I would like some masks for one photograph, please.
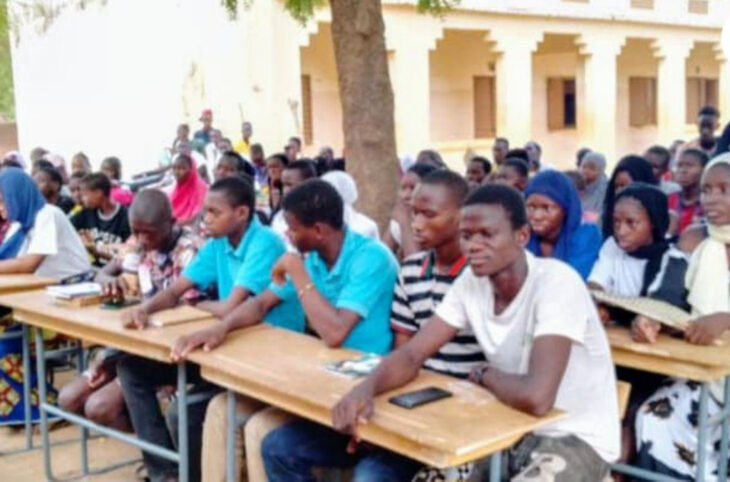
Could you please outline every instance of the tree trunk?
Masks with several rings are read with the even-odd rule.
[[[332,16],[332,34],[342,107],[345,154],[348,169],[357,181],[360,197],[358,204],[362,210],[377,221],[382,230],[386,225],[392,210],[398,186],[398,168],[394,120],[394,100],[389,74],[384,32],[385,28],[380,0],[330,0]]]

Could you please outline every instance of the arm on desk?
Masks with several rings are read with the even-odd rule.
[[[221,319],[225,318],[227,314],[233,311],[250,297],[251,293],[246,289],[239,286],[234,287],[234,288],[226,299],[217,301],[204,301],[196,305],[197,308],[211,313],[216,317]]]
[[[712,314],[700,317],[691,322],[685,333],[685,339],[690,343],[701,345],[710,345],[727,330],[730,329],[730,313],[722,312]]]
[[[457,330],[446,323],[435,315],[414,337],[383,360],[373,374],[347,394],[333,409],[333,424],[335,429],[355,435],[357,423],[365,423],[373,414],[373,398],[377,395],[404,385],[416,377],[425,360],[436,352],[456,335]]]
[[[185,292],[194,287],[194,283],[184,276],[180,276],[166,289],[158,293],[144,302],[138,307],[128,311],[123,314],[123,323],[126,328],[144,329],[147,325],[149,315],[162,310],[175,307]]]
[[[31,274],[35,272],[45,258],[45,255],[37,254],[28,254],[19,257],[0,261],[0,274]]]
[[[171,352],[171,359],[176,362],[183,360],[192,352],[201,347],[207,352],[222,344],[227,335],[231,331],[260,323],[269,311],[281,302],[270,290],[266,290],[259,295],[250,298],[241,304],[220,322],[208,328],[180,337],[175,343]]]
[[[482,376],[481,384],[493,393],[502,402],[519,410],[538,416],[546,415],[553,407],[560,383],[562,379],[569,359],[572,341],[567,337],[555,335],[547,335],[536,338],[531,353],[527,374],[521,375],[507,373],[495,368],[488,369]]]

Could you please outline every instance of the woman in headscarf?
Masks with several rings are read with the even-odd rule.
[[[573,267],[583,279],[587,278],[597,257],[601,242],[601,235],[595,224],[583,224],[581,204],[577,190],[567,175],[555,170],[548,170],[537,175],[529,183],[525,193],[527,212],[532,232],[527,248],[538,257],[552,257],[565,262]]]
[[[194,162],[190,156],[184,154],[180,154],[173,160],[172,169],[176,182],[173,190],[170,195],[170,198],[173,209],[173,213],[178,225],[187,225],[195,222],[202,211],[203,203],[208,191],[208,187],[199,174]]]
[[[604,155],[596,152],[589,151],[583,155],[580,159],[579,169],[585,181],[585,187],[582,200],[582,208],[586,219],[595,222],[599,221],[603,211],[604,201],[608,184],[608,179],[605,172],[606,166],[606,160]]]
[[[617,195],[620,191],[633,183],[639,182],[651,185],[658,185],[658,181],[654,176],[651,165],[645,158],[634,155],[624,156],[615,168],[607,187],[604,202],[601,225],[603,233],[604,239],[609,238],[613,233],[613,227],[612,216],[614,203]]]
[[[332,171],[325,174],[321,179],[332,185],[342,197],[344,206],[344,220],[346,225],[354,231],[367,237],[374,239],[379,240],[378,227],[374,220],[356,210],[354,205],[358,198],[358,193],[357,186],[353,178],[348,174],[343,171]]]
[[[706,168],[701,181],[702,190],[701,201],[707,217],[707,225],[684,231],[679,244],[692,252],[684,281],[687,302],[695,318],[683,335],[687,342],[699,345],[710,345],[730,328],[730,264],[727,257],[730,252],[730,182],[730,153],[714,157]],[[643,405],[636,418],[636,441],[638,449],[637,463],[640,467],[673,477],[690,480],[701,477],[696,472],[696,450],[698,446],[698,425],[700,393],[699,384],[676,379],[673,384],[659,388]],[[719,458],[719,447],[721,432],[718,427],[709,429],[705,442],[707,455],[704,480],[715,480]],[[658,323],[644,318],[635,322],[633,332],[635,341],[653,343],[661,327]],[[708,416],[713,417],[723,409],[723,383],[718,381],[711,384],[708,400]]]

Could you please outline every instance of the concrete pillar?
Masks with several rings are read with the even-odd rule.
[[[658,59],[657,94],[657,119],[658,143],[667,145],[675,139],[680,139],[685,136],[686,114],[686,62],[694,43],[692,39],[684,38],[678,36],[661,38],[653,42],[652,46]]]
[[[538,31],[526,31],[522,29],[511,30],[491,30],[487,39],[496,43],[494,49],[499,55],[496,65],[496,82],[497,136],[506,138],[510,141],[510,145],[520,146],[532,138],[532,99],[533,81],[532,68],[533,62],[532,55],[537,50],[538,42],[542,39],[543,33]]]
[[[580,53],[584,56],[584,100],[583,105],[577,105],[582,114],[578,116],[582,123],[578,125],[582,142],[593,150],[603,153],[611,162],[617,155],[617,58],[625,42],[625,38],[605,33],[600,33],[595,35],[581,35],[576,42],[580,48]]]
[[[719,68],[718,91],[719,89],[718,109],[720,110],[722,126],[730,122],[730,59],[728,59],[728,53],[724,52],[719,42],[714,49],[716,59],[718,63]]]

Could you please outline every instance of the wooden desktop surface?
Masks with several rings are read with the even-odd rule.
[[[34,290],[58,283],[57,280],[50,278],[46,278],[28,274],[2,274],[0,277],[0,294],[5,294],[23,291]]]
[[[656,343],[651,344],[634,342],[631,338],[629,328],[614,326],[606,329],[614,361],[618,365],[666,375],[691,379],[696,381],[707,382],[722,378],[730,374],[730,333],[726,333],[721,339],[721,344],[717,345],[701,346],[688,343],[682,339],[671,337],[665,334],[660,334]]]
[[[537,418],[508,407],[495,399],[490,393],[470,382],[421,370],[419,377],[404,387],[376,398],[374,417],[368,424],[361,426],[358,433],[361,438],[433,466],[444,468],[480,458],[509,447],[533,429],[553,422],[563,416],[556,410],[542,418]],[[201,364],[203,377],[217,384],[330,427],[333,406],[362,379],[354,379],[326,370],[326,364],[360,356],[358,352],[345,349],[331,349],[313,337],[263,325],[232,333],[222,346],[208,353],[196,352],[190,358]],[[393,405],[387,401],[393,395],[432,386],[441,387],[455,396],[409,410]]]

